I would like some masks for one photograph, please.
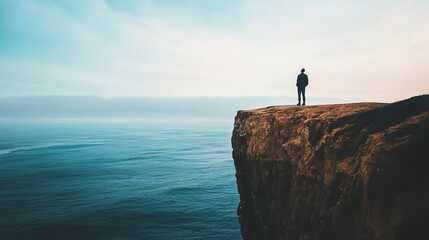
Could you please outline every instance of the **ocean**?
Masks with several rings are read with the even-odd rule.
[[[239,200],[235,178],[235,171],[231,153],[230,139],[232,130],[232,124],[217,124],[135,123],[37,123],[31,124],[19,123],[4,123],[0,125],[0,239],[41,239],[45,240],[78,239],[147,239],[151,240],[196,239],[241,239],[239,223],[236,211]]]

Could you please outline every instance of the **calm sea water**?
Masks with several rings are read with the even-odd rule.
[[[241,239],[236,210],[239,199],[236,188],[234,167],[231,155],[230,139],[232,126],[205,126],[205,124],[177,126],[173,124],[128,124],[122,123],[85,124],[70,123],[66,124],[0,124],[0,239],[199,239]]]

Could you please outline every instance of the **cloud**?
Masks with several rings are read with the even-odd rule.
[[[295,95],[294,81],[300,68],[306,67],[310,76],[309,94],[321,97],[353,98],[364,100],[392,101],[418,94],[429,87],[426,79],[429,75],[428,64],[429,34],[423,30],[429,28],[428,4],[417,2],[392,3],[387,1],[348,3],[341,1],[316,1],[301,3],[274,0],[270,1],[242,1],[229,5],[224,1],[216,5],[196,4],[189,0],[182,4],[146,2],[91,1],[83,4],[72,1],[51,2],[31,1],[13,3],[6,18],[11,25],[7,28],[2,25],[0,31],[26,37],[25,46],[0,40],[0,50],[6,49],[7,54],[0,54],[1,61],[8,64],[1,66],[0,95],[41,95],[48,94],[116,96],[261,96]]]

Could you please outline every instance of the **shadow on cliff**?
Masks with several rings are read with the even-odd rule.
[[[345,130],[354,132],[363,130],[368,126],[370,127],[364,132],[369,134],[386,130],[389,127],[404,121],[412,116],[419,115],[429,110],[429,95],[423,95],[417,96],[408,99],[383,106],[375,109],[344,117],[339,119],[331,125],[329,131],[348,122],[352,122],[354,123],[350,128]]]
[[[417,117],[424,118],[423,114],[429,114],[429,95],[421,95],[363,112],[341,118],[331,124],[328,131],[332,131],[340,126],[347,126],[336,133],[334,137],[348,135],[356,137],[350,143],[349,147],[345,149],[349,156],[356,155],[363,149],[359,148],[372,136],[382,133],[384,138],[383,143],[384,152],[378,158],[383,160],[372,163],[374,171],[381,171],[376,174],[372,174],[367,183],[367,195],[370,202],[377,203],[376,206],[381,209],[378,214],[387,216],[380,216],[386,219],[392,216],[388,216],[394,209],[395,194],[404,196],[403,200],[403,222],[394,227],[394,239],[420,239],[427,236],[426,228],[429,224],[429,206],[427,202],[429,198],[428,191],[422,190],[429,185],[429,162],[427,150],[429,139],[429,121],[417,121]],[[404,122],[410,123],[405,126]]]

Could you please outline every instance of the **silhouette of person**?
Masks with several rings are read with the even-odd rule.
[[[308,77],[305,73],[304,74],[305,70],[303,67],[301,70],[301,74],[298,75],[297,80],[297,81],[296,85],[298,90],[298,102],[297,106],[301,105],[301,96],[302,94],[303,102],[303,107],[305,104],[306,99],[305,96],[305,88],[308,84]]]

